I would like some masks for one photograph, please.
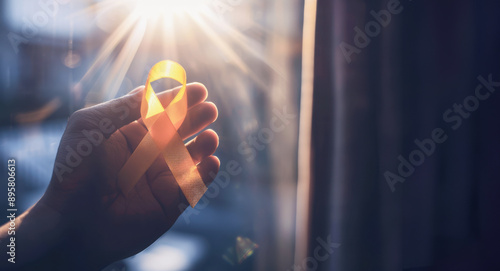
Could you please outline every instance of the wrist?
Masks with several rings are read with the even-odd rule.
[[[16,254],[15,261],[10,267],[14,270],[30,270],[30,267],[46,266],[48,267],[50,255],[56,250],[61,249],[61,244],[65,237],[66,230],[66,226],[62,215],[46,205],[43,202],[39,201],[15,219],[15,226],[16,230],[11,232],[5,230],[6,225],[2,226],[0,239],[5,240],[15,240]]]
[[[22,215],[21,222],[22,226],[17,233],[20,248],[23,247],[25,252],[28,255],[19,255],[31,262],[37,262],[46,260],[53,251],[61,249],[61,246],[66,236],[67,230],[67,223],[61,214],[50,207],[40,200]],[[20,253],[24,253],[20,249]]]
[[[72,218],[57,211],[48,205],[43,198],[21,216],[21,220],[22,226],[16,234],[18,237],[19,259],[25,259],[17,265],[23,268],[20,270],[73,270],[77,271],[82,270],[88,271],[95,270],[100,270],[104,263],[98,264],[94,261],[88,258],[88,253],[86,248],[82,246],[82,236],[74,223]]]
[[[100,270],[105,267],[110,263],[105,255],[95,251],[99,251],[89,243],[91,239],[86,232],[85,226],[88,219],[93,219],[89,216],[82,216],[82,210],[67,209],[67,206],[74,206],[65,202],[53,202],[47,194],[36,204],[40,204],[40,208],[46,213],[52,213],[51,217],[55,220],[52,226],[54,231],[53,234],[54,240],[57,240],[52,247],[50,254],[47,254],[44,260],[44,264],[52,270],[72,270],[76,271],[83,270],[87,271]]]

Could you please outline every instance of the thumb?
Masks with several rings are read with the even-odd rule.
[[[120,128],[140,118],[140,107],[144,85],[133,90],[126,95],[97,105],[79,110],[73,113],[69,119],[68,126],[74,129],[99,129],[108,137]]]

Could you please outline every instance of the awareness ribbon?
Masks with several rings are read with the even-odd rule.
[[[147,128],[148,132],[126,162],[118,175],[119,187],[126,196],[132,189],[158,156],[161,154],[189,203],[193,208],[204,194],[207,189],[182,139],[177,131],[183,122],[187,114],[186,73],[183,67],[178,63],[168,60],[164,60],[154,65],[150,71],[147,80],[141,103],[141,118]],[[166,108],[161,104],[150,83],[163,78],[170,78],[182,84],[180,90]]]

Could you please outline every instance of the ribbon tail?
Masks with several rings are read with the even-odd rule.
[[[193,161],[188,151],[185,147],[182,140],[176,132],[170,140],[166,148],[163,149],[162,154],[178,184],[183,193],[193,209],[195,206],[207,190],[207,188],[200,175],[196,165]]]
[[[142,140],[136,149],[128,159],[125,164],[120,171],[118,175],[118,184],[120,189],[124,195],[128,195],[128,194],[133,188],[158,156],[160,152],[149,132],[148,132]]]

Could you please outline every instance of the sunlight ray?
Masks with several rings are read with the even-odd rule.
[[[102,88],[107,91],[101,95],[103,99],[101,101],[109,100],[115,97],[124,78],[142,42],[147,26],[147,21],[140,20],[138,25],[134,27],[133,31],[127,40],[123,48],[120,52],[115,61],[115,63],[110,72],[111,75]]]
[[[98,54],[96,59],[88,70],[86,74],[82,77],[81,82],[87,79],[97,71],[97,70],[102,64],[108,58],[112,51],[116,48],[119,43],[123,41],[127,34],[132,29],[139,18],[136,14],[130,14],[110,36],[105,42],[101,48]]]

